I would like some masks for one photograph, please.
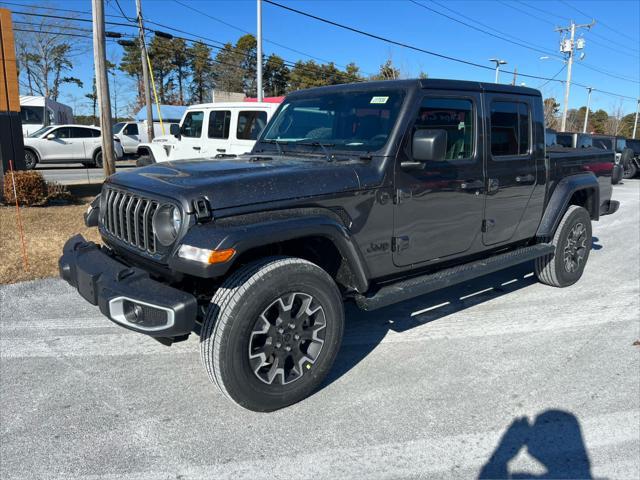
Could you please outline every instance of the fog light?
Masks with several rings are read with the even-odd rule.
[[[118,297],[109,301],[109,309],[110,317],[116,322],[131,326],[138,330],[155,331],[165,329],[173,326],[175,313],[171,309],[157,305],[149,304],[136,300],[123,297]]]

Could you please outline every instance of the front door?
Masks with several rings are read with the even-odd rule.
[[[124,128],[120,137],[124,153],[131,154],[137,152],[137,147],[140,142],[140,136],[139,127],[137,123],[128,123]]]
[[[472,92],[453,95],[449,92],[429,91],[423,98],[406,137],[395,168],[396,203],[394,222],[393,256],[395,264],[399,266],[415,265],[430,261],[435,262],[463,254],[468,251],[481,230],[484,203],[483,150],[481,127],[481,94]],[[447,137],[447,149],[444,161],[430,161],[417,166],[409,164],[412,159],[411,146],[414,132],[421,129],[445,130]]]
[[[489,139],[487,143],[487,189],[483,238],[483,244],[488,245],[520,240],[516,232],[538,179],[535,158],[533,154],[532,129],[532,103],[526,96],[519,96],[515,98],[496,94],[487,94],[484,99],[487,106]]]
[[[202,157],[201,151],[203,142],[205,115],[205,111],[188,111],[185,116],[180,127],[180,139],[173,144],[173,149],[169,159],[172,160],[198,158]]]
[[[71,127],[59,127],[49,132],[42,141],[43,145],[41,161],[45,162],[49,161],[56,162],[62,162],[66,161],[79,160],[84,152],[84,147],[82,139],[72,138]],[[55,138],[49,140],[46,137],[50,134],[55,135]]]

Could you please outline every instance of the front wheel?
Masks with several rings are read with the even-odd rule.
[[[36,155],[34,151],[29,150],[25,150],[24,152],[25,168],[27,170],[31,170],[35,168],[38,160]]]
[[[94,163],[95,167],[102,168],[103,164],[103,154],[102,150],[100,150],[95,154],[94,159]]]
[[[564,215],[558,227],[551,243],[556,247],[553,254],[538,258],[535,263],[535,270],[538,280],[548,285],[559,287],[567,287],[577,282],[582,275],[592,246],[592,232],[591,219],[588,211],[582,207],[571,204]]]
[[[245,265],[225,280],[212,299],[201,333],[201,358],[211,380],[231,400],[243,407],[255,411],[271,411],[288,406],[309,396],[320,384],[331,368],[341,343],[344,323],[344,313],[341,295],[333,279],[320,267],[303,259],[288,257],[274,257]]]

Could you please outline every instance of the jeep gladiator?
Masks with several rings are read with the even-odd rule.
[[[540,92],[530,88],[472,82],[428,79],[359,83],[292,92],[273,116],[250,153],[237,158],[166,162],[110,176],[85,215],[86,224],[98,228],[105,245],[97,245],[77,235],[67,242],[59,262],[61,276],[111,320],[125,328],[151,336],[168,346],[195,333],[200,336],[201,358],[209,377],[230,400],[253,411],[273,411],[301,400],[316,390],[331,368],[340,346],[344,322],[343,301],[351,301],[370,311],[531,260],[540,282],[557,287],[570,286],[581,277],[592,245],[591,222],[616,211],[620,203],[611,200],[613,153],[600,151],[545,152],[543,103]]]

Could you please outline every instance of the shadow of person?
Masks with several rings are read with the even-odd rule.
[[[506,431],[489,460],[482,468],[479,475],[479,479],[516,479],[533,478],[556,479],[592,479],[590,463],[577,418],[571,413],[560,410],[547,410],[536,417],[534,422],[530,423],[527,417],[517,418]],[[509,464],[520,452],[524,447],[530,456],[547,470],[542,474],[516,471],[511,471]]]

